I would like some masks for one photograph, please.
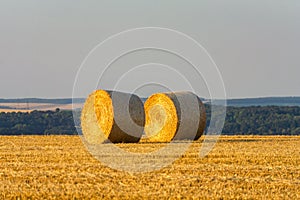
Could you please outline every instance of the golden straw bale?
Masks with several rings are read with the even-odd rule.
[[[146,117],[145,131],[146,137],[146,141],[153,142],[169,142],[172,140],[182,140],[186,139],[191,140],[196,140],[200,138],[203,133],[205,129],[206,123],[206,116],[205,109],[204,105],[198,96],[190,92],[171,92],[169,93],[158,93],[151,96],[147,99],[144,106]]]
[[[86,100],[82,110],[81,121],[82,132],[87,142],[91,144],[98,144],[109,141],[113,143],[129,143],[138,142],[142,136],[145,119],[143,104],[138,96],[121,92],[100,90],[92,92]]]

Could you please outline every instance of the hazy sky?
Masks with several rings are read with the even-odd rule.
[[[177,1],[173,0],[159,1],[140,0],[132,1],[104,1],[49,0],[45,1],[35,0],[18,1],[14,0],[0,0],[0,98],[33,97],[44,97],[48,98],[61,97],[71,97],[75,75],[84,58],[96,45],[110,36],[124,30],[139,27],[151,26],[171,28],[188,34],[204,46],[217,64],[223,77],[228,98],[267,96],[300,96],[300,0],[237,0]]]

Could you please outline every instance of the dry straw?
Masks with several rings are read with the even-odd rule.
[[[147,100],[144,105],[146,117],[145,131],[146,137],[146,141],[151,142],[169,142],[172,140],[182,140],[186,139],[191,140],[196,140],[200,138],[204,131],[206,124],[206,117],[205,108],[202,102],[199,97],[194,94],[190,92],[176,92],[174,93],[158,93],[151,96]]]
[[[84,104],[81,116],[81,126],[84,137],[89,144],[98,144],[109,141],[113,143],[129,143],[138,142],[142,136],[145,119],[145,115],[142,101],[136,95],[113,91],[97,90],[91,93]]]

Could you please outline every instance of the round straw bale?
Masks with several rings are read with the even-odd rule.
[[[109,141],[113,143],[131,143],[139,141],[142,135],[145,121],[145,115],[142,101],[138,96],[121,92],[100,90],[92,92],[86,100],[82,110],[81,119],[81,126],[83,135],[87,142],[91,144],[98,144]]]
[[[158,93],[151,96],[147,99],[144,106],[146,117],[145,132],[146,136],[146,140],[150,142],[169,142],[172,140],[196,140],[200,138],[204,131],[206,124],[206,117],[205,108],[202,102],[198,96],[190,92],[177,92],[173,93],[171,92],[169,93]]]

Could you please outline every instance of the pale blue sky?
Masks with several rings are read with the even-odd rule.
[[[219,1],[215,0],[199,1],[178,1],[170,0],[162,1],[100,1],[48,0],[44,1],[36,0],[19,1],[15,0],[0,0],[0,98],[35,97],[55,98],[60,97],[71,97],[75,75],[81,63],[90,50],[99,43],[111,35],[130,28],[150,26],[171,28],[187,34],[194,38],[206,48],[218,66],[223,77],[228,98],[267,96],[300,96],[300,55],[300,0],[294,0],[233,0]]]

